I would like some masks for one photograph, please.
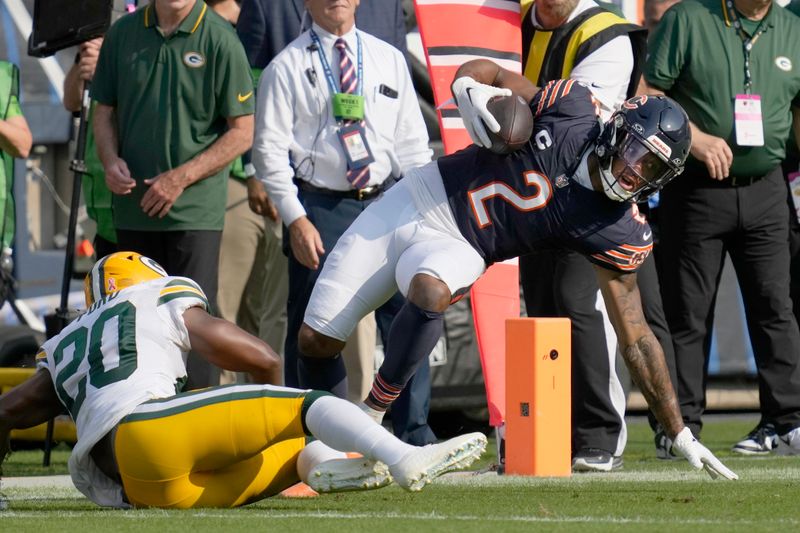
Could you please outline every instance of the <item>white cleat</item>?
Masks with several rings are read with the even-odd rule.
[[[436,478],[447,472],[466,468],[473,462],[478,459],[485,449],[487,440],[484,434],[476,432],[459,436],[438,444],[424,446],[410,453],[399,462],[390,468],[391,473],[397,483],[406,490],[413,491],[418,491]]]
[[[391,484],[393,480],[388,466],[381,462],[360,457],[356,458],[348,458],[334,459],[322,462],[312,469],[306,482],[311,488],[320,493],[368,490],[377,489]]]

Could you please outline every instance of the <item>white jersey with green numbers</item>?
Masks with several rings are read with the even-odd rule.
[[[190,348],[189,336],[182,315],[187,308],[198,306],[208,310],[207,299],[198,285],[188,278],[166,277],[138,284],[110,295],[94,303],[87,312],[71,323],[57,336],[45,343],[36,359],[50,372],[58,396],[76,423],[78,440],[69,461],[69,469],[75,486],[96,503],[106,506],[119,506],[122,502],[121,487],[102,474],[88,454],[93,446],[134,408],[145,401],[174,395],[186,377],[186,355]]]

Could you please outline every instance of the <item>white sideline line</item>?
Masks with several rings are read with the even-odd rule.
[[[635,482],[647,482],[704,481],[713,482],[706,472],[691,468],[686,461],[675,461],[673,467],[657,471],[618,471],[607,473],[587,473],[573,474],[570,478],[538,477],[507,475],[500,476],[494,473],[454,472],[437,479],[436,484],[480,486],[484,487],[507,486],[528,486],[596,483]],[[725,457],[724,463],[739,474],[742,481],[763,481],[772,482],[776,480],[789,481],[800,481],[800,471],[797,467],[796,457],[785,457],[786,466],[759,468],[757,459],[745,457]]]
[[[61,488],[66,487],[73,488],[73,484],[69,475],[55,475],[51,476],[33,476],[11,477],[3,477],[0,481],[0,489],[13,488],[33,488],[46,487],[50,488],[55,487]]]
[[[317,510],[286,512],[274,512],[249,506],[247,515],[271,519],[316,518],[323,519],[336,518],[351,519],[374,518],[422,521],[437,520],[480,521],[499,523],[578,523],[591,522],[612,524],[695,525],[726,525],[732,522],[726,519],[678,518],[595,516],[501,516],[454,515],[434,512],[429,514],[384,512],[357,513],[324,512]],[[520,476],[499,476],[494,473],[456,472],[441,477],[436,483],[443,485],[486,487],[561,487],[593,485],[612,489],[617,482],[638,482],[659,483],[663,482],[726,483],[722,481],[713,481],[703,472],[694,470],[682,462],[676,462],[675,467],[656,472],[623,472],[573,475],[569,478],[539,478]],[[87,502],[85,497],[72,486],[69,476],[26,477],[5,478],[0,479],[0,497],[12,505],[16,502],[41,502],[71,500]],[[753,459],[727,457],[726,462],[746,481],[773,485],[777,481],[800,481],[800,472],[793,458],[787,458],[786,466],[762,468]],[[65,518],[95,516],[100,512],[113,512],[115,516],[140,519],[141,517],[174,512],[166,510],[147,510],[129,511],[89,509],[85,511],[65,511],[56,513]],[[8,517],[33,518],[42,516],[42,511],[15,511],[0,509],[0,519]],[[228,518],[230,511],[222,512],[214,510],[180,511],[194,516]],[[772,520],[777,524],[800,526],[800,517]],[[761,521],[736,519],[736,525],[762,525]]]
[[[247,518],[282,519],[353,519],[385,519],[405,521],[447,521],[513,523],[588,523],[666,525],[674,524],[685,525],[730,525],[732,521],[724,519],[687,518],[664,519],[653,517],[638,517],[626,518],[607,516],[550,516],[546,517],[524,516],[487,516],[442,514],[434,512],[430,513],[349,513],[316,511],[302,512],[273,512],[247,509]],[[107,511],[117,517],[139,520],[154,512],[158,514],[167,514],[159,509],[146,509],[148,510]],[[221,512],[211,511],[190,511],[173,511],[194,517],[230,519],[236,511]],[[29,511],[20,512],[13,511],[1,511],[0,518],[35,518],[43,516],[41,512]],[[98,517],[98,510],[88,510],[84,512],[69,511],[57,512],[58,516],[66,518]],[[772,524],[794,526],[800,524],[800,519],[774,519]],[[762,525],[764,521],[736,519],[735,525]]]
[[[654,472],[619,471],[611,473],[591,473],[575,474],[568,478],[553,478],[507,475],[500,476],[493,472],[478,473],[469,471],[449,473],[437,479],[436,484],[487,487],[522,486],[579,485],[590,483],[598,483],[613,484],[617,482],[667,482],[684,481],[713,482],[705,472],[693,469],[683,461],[675,461],[674,467]],[[797,467],[795,458],[786,456],[786,466],[760,468],[752,458],[727,457],[725,462],[740,475],[742,481],[772,482],[776,480],[787,481],[800,481],[800,471]],[[41,493],[43,488],[74,489],[70,476],[66,475],[59,476],[3,477],[0,481],[0,491],[10,490],[21,493],[28,492]]]
[[[432,520],[478,522],[488,521],[492,522],[541,523],[580,523],[643,524],[679,524],[686,525],[713,524],[728,525],[732,521],[723,519],[689,519],[683,518],[666,520],[653,517],[641,517],[629,518],[589,516],[540,517],[526,516],[491,516],[439,514],[435,512],[424,514],[380,513],[362,513],[314,512],[306,513],[297,512],[293,513],[265,513],[264,518],[301,518],[376,519],[398,519],[403,521],[414,520],[428,521]],[[196,516],[211,518],[228,518],[230,514],[219,514],[201,512],[192,514]],[[775,523],[791,525],[800,524],[800,520],[790,519],[778,519]],[[764,524],[762,521],[737,520],[736,525]],[[253,515],[248,512],[248,517]]]

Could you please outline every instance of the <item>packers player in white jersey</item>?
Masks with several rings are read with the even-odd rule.
[[[235,507],[276,494],[303,479],[319,493],[382,487],[394,481],[408,490],[418,490],[442,473],[469,465],[485,449],[486,437],[479,433],[464,435],[436,445],[417,447],[401,442],[354,405],[325,393],[274,386],[280,375],[280,359],[268,345],[232,324],[208,314],[206,297],[198,285],[188,278],[171,277],[155,262],[134,252],[117,252],[98,261],[85,279],[87,311],[42,346],[37,358],[39,369],[32,378],[0,397],[0,460],[8,455],[10,430],[38,425],[66,409],[76,422],[78,439],[68,463],[74,485],[97,505],[117,507],[142,506],[170,508]],[[186,375],[185,358],[190,348],[224,369],[249,372],[259,384],[222,386],[184,393],[179,392]],[[361,458],[346,458],[345,451],[361,453]],[[308,437],[319,439],[307,444]]]

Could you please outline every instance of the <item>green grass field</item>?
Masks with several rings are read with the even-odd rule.
[[[660,461],[655,459],[650,430],[642,418],[630,422],[624,470],[610,474],[582,474],[563,479],[540,479],[482,473],[453,474],[443,478],[420,493],[408,494],[395,486],[372,492],[327,495],[310,499],[272,498],[247,507],[231,510],[207,509],[181,512],[156,510],[114,511],[97,508],[72,488],[2,488],[9,508],[0,512],[0,529],[4,532],[47,532],[79,527],[81,531],[248,531],[310,532],[410,531],[507,532],[539,530],[548,531],[616,531],[622,529],[640,531],[759,531],[800,528],[800,457],[741,458],[729,452],[729,446],[754,426],[755,418],[713,418],[704,429],[704,443],[741,476],[738,482],[711,481],[705,473],[692,470],[685,461]],[[4,468],[5,476],[65,474],[68,451],[61,448],[55,452],[53,466],[46,471],[40,466],[41,451],[15,452]],[[486,469],[495,459],[491,452],[475,468]]]

